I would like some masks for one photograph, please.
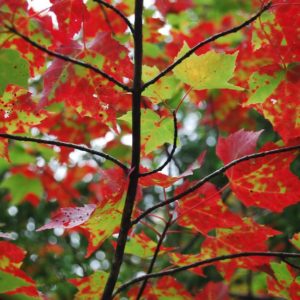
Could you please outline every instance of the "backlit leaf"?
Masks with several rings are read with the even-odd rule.
[[[299,202],[300,193],[298,188],[299,180],[290,170],[290,164],[295,158],[295,154],[291,153],[281,153],[270,157],[263,157],[243,162],[233,167],[226,172],[230,182],[232,190],[238,198],[247,206],[256,206],[268,209],[275,212],[281,212],[285,207]],[[217,152],[220,158],[226,163],[241,156],[254,152],[255,145],[260,132],[248,132],[240,131],[231,135],[227,139],[220,138],[217,147]],[[261,151],[273,149],[277,149],[277,145],[269,145],[261,149]]]
[[[33,126],[40,124],[42,120],[46,119],[47,113],[44,111],[37,111],[37,104],[33,101],[31,93],[25,89],[12,85],[8,85],[2,97],[0,95],[0,131],[7,133],[21,133],[26,132]]]
[[[96,205],[90,204],[88,205],[83,206],[85,207],[79,207],[61,208],[59,212],[54,216],[53,217],[51,221],[45,225],[37,229],[36,231],[40,231],[48,229],[59,228],[72,228],[78,226],[87,221],[90,217],[90,216],[96,208]]]
[[[0,49],[0,97],[5,92],[6,86],[10,84],[14,84],[24,88],[28,88],[29,70],[29,66],[28,62],[21,57],[18,51],[10,49]]]
[[[40,299],[38,292],[35,286],[35,282],[29,277],[20,268],[23,260],[25,256],[25,251],[10,242],[0,241],[0,294],[6,294],[13,295],[17,298],[14,299]]]
[[[273,77],[267,74],[253,73],[249,80],[249,84],[250,94],[248,99],[246,103],[246,105],[257,103],[263,103],[274,91],[278,86],[282,80],[284,76],[284,72],[280,71],[282,72],[275,73]]]
[[[165,300],[191,300],[193,299],[192,295],[188,292],[182,284],[172,277],[163,277],[158,280],[155,284],[147,285],[147,286],[143,294],[145,299],[158,300],[162,299]],[[128,295],[130,300],[136,299],[138,288],[134,288],[129,291]]]
[[[126,244],[125,253],[130,254],[144,258],[152,257],[153,256],[156,249],[157,243],[150,239],[146,234],[142,232],[142,233],[134,235]],[[171,250],[173,248],[168,248],[161,246],[159,253],[160,254],[166,253],[166,252]]]
[[[74,285],[75,285],[78,290],[78,291],[75,295],[75,300],[86,300],[84,299],[93,300],[99,299],[102,295],[108,276],[108,274],[102,271],[99,271],[95,272],[91,275],[86,277],[70,279],[69,282],[70,282]]]
[[[145,154],[148,154],[156,149],[166,143],[173,144],[173,122],[171,118],[165,117],[161,118],[158,114],[153,111],[149,109],[142,109],[141,116],[141,127],[142,143]],[[128,113],[120,117],[119,120],[125,121],[131,125],[131,112]]]
[[[149,97],[150,100],[155,104],[165,101],[169,99],[175,94],[176,90],[176,85],[178,84],[174,78],[175,77],[168,76],[164,76],[164,77],[158,80],[155,84],[151,85],[148,87],[146,89],[143,93],[143,95]],[[160,70],[156,67],[143,66],[143,72],[142,79],[145,83],[146,82],[152,79],[157,75],[159,74]]]
[[[243,88],[230,83],[229,80],[233,77],[235,68],[235,62],[237,57],[237,53],[231,54],[218,53],[213,50],[199,56],[195,54],[193,54],[179,65],[175,67],[174,72],[175,76],[183,82],[198,90],[207,89],[224,89],[243,90]],[[184,55],[190,49],[186,43],[185,43],[175,59],[177,59]]]
[[[199,188],[196,192],[192,193],[187,196],[182,198],[179,203],[177,212],[178,214],[178,223],[182,226],[184,226],[205,234],[215,228],[223,228],[230,227],[241,224],[242,220],[238,216],[231,213],[227,207],[223,203],[220,194],[214,185],[208,182]],[[189,186],[188,184],[184,184],[175,192],[179,193],[182,191],[187,190]]]
[[[225,229],[216,229],[216,237],[208,236],[202,244],[201,251],[202,259],[206,259],[222,255],[238,253],[248,251],[267,251],[267,240],[271,237],[280,233],[280,232],[256,223],[250,219],[244,219],[244,224]],[[237,268],[244,268],[252,270],[257,270],[257,268],[269,262],[271,258],[265,257],[244,257],[233,260],[225,260],[218,263],[217,262],[218,268],[224,272],[226,278],[230,278]]]
[[[28,198],[33,197],[39,199],[40,199],[43,194],[43,188],[41,183],[39,179],[35,178],[29,178],[21,174],[15,174],[11,176],[2,181],[0,187],[3,188],[9,189],[11,196],[11,204],[18,205],[28,197]]]

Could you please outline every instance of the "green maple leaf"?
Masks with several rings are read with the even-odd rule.
[[[275,90],[283,79],[284,77],[284,72],[282,71],[275,74],[275,77],[265,74],[261,74],[257,72],[253,73],[250,78],[249,80],[250,96],[246,104],[246,105],[250,104],[263,103]]]
[[[0,52],[0,96],[3,94],[8,84],[14,84],[26,88],[28,87],[29,71],[29,65],[27,61],[21,57],[18,51],[10,49],[1,49]]]
[[[20,204],[23,199],[29,194],[32,194],[38,197],[38,198],[42,197],[43,193],[43,187],[39,179],[32,178],[28,178],[24,176],[21,174],[16,174],[7,178],[1,183],[0,187],[9,189],[12,198],[11,203],[12,204],[16,205]]]
[[[147,87],[145,91],[143,92],[143,96],[147,96],[154,104],[157,104],[165,100],[172,98],[172,97],[176,91],[176,87],[178,86],[177,81],[174,77],[170,76],[165,76],[160,79],[154,84]],[[150,67],[145,65],[144,67],[143,65],[143,73],[142,78],[144,82],[146,82],[150,80],[159,74],[160,72],[158,68],[154,66],[155,67]]]
[[[200,56],[193,54],[186,59],[174,68],[173,72],[178,79],[197,90],[210,89],[222,89],[243,90],[243,88],[236,86],[228,81],[233,77],[235,68],[235,63],[238,53],[230,54],[219,53],[212,50]],[[181,57],[190,50],[189,46],[185,43],[175,59],[176,60]]]
[[[148,154],[156,149],[165,143],[173,144],[173,130],[173,122],[171,118],[161,118],[158,114],[153,111],[149,109],[141,109],[141,142],[144,147],[145,154]],[[131,125],[131,110],[124,115],[118,119],[124,121]]]

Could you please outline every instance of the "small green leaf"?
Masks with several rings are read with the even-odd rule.
[[[31,285],[27,281],[19,277],[17,277],[10,273],[5,272],[0,270],[0,293],[5,293],[11,291],[13,291],[18,288]]]
[[[71,279],[68,281],[70,282],[74,285],[75,285],[78,290],[74,298],[74,299],[79,300],[87,299],[91,300],[95,300],[100,298],[102,294],[105,286],[105,284],[108,278],[108,274],[106,272],[102,271],[96,271],[89,276],[81,278],[77,278]]]
[[[243,90],[243,88],[234,85],[228,82],[233,76],[235,68],[235,63],[238,53],[230,54],[218,53],[212,50],[200,56],[193,54],[178,65],[173,71],[176,77],[185,83],[197,90],[210,89],[222,89]],[[190,49],[185,42],[177,56],[176,60],[181,57],[190,50]]]
[[[290,239],[290,241],[297,249],[300,249],[300,233],[296,233],[296,235],[295,233],[292,239]]]
[[[271,262],[270,265],[273,271],[278,282],[282,285],[286,287],[288,287],[292,284],[293,280],[293,276],[292,275],[288,269],[287,264],[283,262],[278,263],[276,262]]]
[[[275,74],[275,77],[267,75],[268,74],[261,74],[257,72],[253,73],[250,78],[249,80],[250,96],[246,104],[250,104],[263,103],[275,90],[283,79],[284,75],[284,71],[280,71]]]
[[[141,109],[141,126],[142,144],[144,147],[145,154],[148,154],[156,149],[165,143],[173,144],[173,141],[174,130],[173,125],[173,120],[170,118],[160,118],[160,116],[153,111],[149,109]],[[124,121],[131,125],[131,111],[123,115],[118,119]]]
[[[16,174],[7,178],[1,183],[0,187],[9,189],[11,194],[12,198],[11,204],[18,205],[28,194],[32,194],[38,196],[36,197],[41,197],[43,193],[43,187],[39,179],[35,179],[26,177],[20,174]]]
[[[11,147],[9,150],[9,156],[11,163],[13,163],[15,165],[22,165],[36,162],[36,160],[35,156],[31,155],[25,151],[24,147],[23,147],[22,143],[15,142],[14,147]]]
[[[143,92],[143,96],[149,97],[151,101],[155,104],[157,104],[165,100],[172,98],[172,97],[176,91],[177,81],[174,77],[170,76],[165,76],[160,79],[154,84],[147,87],[145,91]],[[156,67],[143,66],[143,71],[142,80],[145,82],[149,81],[160,73],[159,69]]]
[[[29,65],[27,61],[21,57],[18,51],[10,49],[1,49],[0,52],[0,97],[4,92],[7,85],[12,84],[18,85],[18,86],[26,88],[28,87],[29,71]]]

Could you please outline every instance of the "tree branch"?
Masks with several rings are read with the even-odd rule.
[[[169,228],[172,223],[172,219],[173,215],[171,214],[168,220],[160,237],[153,256],[147,272],[147,274],[151,274],[155,263],[160,250],[162,244],[166,236],[167,232]],[[148,280],[148,278],[145,278],[139,290],[136,300],[138,300],[141,298],[144,291],[146,287]]]
[[[0,133],[0,137],[15,140],[27,142],[32,142],[42,144],[54,145],[56,146],[70,148],[75,149],[89,153],[106,159],[114,163],[120,167],[127,173],[128,171],[128,167],[124,164],[115,158],[105,153],[100,152],[92,149],[85,146],[79,146],[81,145],[66,142],[36,138],[15,135],[3,133]]]
[[[108,300],[112,299],[112,296],[115,285],[119,275],[121,265],[123,261],[124,252],[127,241],[127,237],[131,226],[131,218],[138,186],[140,162],[141,142],[141,117],[142,71],[143,49],[143,0],[135,0],[135,8],[134,53],[134,73],[132,99],[132,138],[133,136],[132,149],[131,166],[129,176],[129,181],[121,223],[115,252],[110,273],[102,296],[102,300]]]
[[[253,22],[258,18],[266,11],[271,7],[272,3],[273,2],[268,2],[267,4],[262,7],[260,11],[259,11],[252,17],[246,21],[239,25],[230,29],[216,34],[199,43],[196,45],[185,54],[170,65],[155,77],[144,84],[142,88],[144,90],[149,86],[153,84],[159,80],[160,78],[164,76],[171,71],[178,65],[183,61],[193,54],[195,51],[209,43],[227,35],[234,33],[238,31],[247,26]]]
[[[174,133],[173,146],[171,152],[169,153],[168,154],[167,160],[159,167],[158,168],[151,171],[139,174],[140,177],[143,177],[154,174],[160,171],[169,164],[170,160],[171,161],[176,150],[177,145],[178,131],[177,119],[176,115],[176,111],[173,111],[172,113],[173,117],[174,127]]]
[[[28,37],[19,32],[16,28],[12,26],[4,25],[8,30],[21,38],[25,41],[41,51],[51,56],[74,64],[90,70],[96,73],[101,75],[103,77],[112,82],[124,90],[128,92],[131,92],[131,88],[124,84],[120,82],[111,76],[94,66],[90,64],[76,59],[59,53],[48,49],[37,43]]]
[[[189,264],[185,266],[173,268],[168,270],[155,273],[147,274],[133,279],[122,285],[115,291],[114,295],[122,291],[128,287],[136,283],[152,278],[156,278],[175,274],[176,273],[200,266],[210,264],[221,261],[243,257],[250,257],[254,256],[261,257],[272,257],[285,258],[289,257],[300,258],[300,253],[276,252],[262,252],[251,251],[247,252],[244,252],[226,255],[219,256],[212,258],[203,260],[195,263]]]
[[[134,30],[133,26],[126,16],[118,9],[114,6],[102,0],[93,0],[93,1],[98,3],[110,9],[120,16],[127,25],[130,30],[132,34],[134,34]]]
[[[213,178],[223,173],[234,166],[245,161],[251,160],[251,159],[263,157],[280,153],[287,152],[300,149],[300,145],[296,145],[294,146],[284,147],[280,148],[252,154],[241,157],[229,163],[213,172],[200,180],[200,181],[190,188],[179,194],[171,198],[161,202],[148,209],[139,216],[134,220],[132,221],[132,225],[137,223],[143,218],[153,211],[160,207],[166,206],[166,205],[176,201],[200,188],[203,184],[207,182]]]

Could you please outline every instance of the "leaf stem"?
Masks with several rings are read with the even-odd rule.
[[[211,36],[203,41],[202,41],[197,44],[181,57],[179,58],[166,68],[160,73],[155,77],[147,82],[143,85],[142,90],[144,90],[149,86],[153,84],[172,70],[195,52],[195,51],[209,43],[227,35],[234,33],[238,31],[247,26],[253,22],[258,18],[266,11],[271,8],[272,2],[269,2],[263,6],[257,13],[246,21],[237,26]]]
[[[134,74],[132,100],[132,138],[133,136],[131,166],[129,176],[129,182],[120,228],[115,252],[112,264],[111,271],[102,296],[102,300],[107,300],[112,299],[113,292],[120,270],[121,265],[123,261],[124,252],[128,234],[131,227],[131,217],[133,209],[137,191],[139,176],[141,141],[141,104],[142,70],[143,48],[143,24],[142,20],[143,8],[143,0],[135,0],[135,13],[134,48]]]
[[[108,74],[104,72],[96,67],[90,64],[76,59],[62,54],[48,49],[32,40],[27,36],[24,35],[20,32],[13,26],[4,25],[8,30],[18,36],[31,45],[36,48],[45,53],[46,53],[50,56],[63,60],[90,70],[100,75],[105,78],[111,82],[112,82],[124,90],[128,92],[131,92],[131,88],[124,84],[120,82]]]
[[[217,176],[223,173],[234,166],[245,161],[251,160],[251,159],[263,157],[280,153],[287,152],[300,149],[300,145],[293,145],[295,146],[284,147],[257,153],[255,153],[241,157],[235,160],[234,160],[213,172],[203,178],[199,181],[195,185],[181,193],[157,204],[143,212],[142,214],[132,221],[132,225],[137,223],[146,216],[153,211],[160,207],[165,206],[180,199],[185,196],[193,192],[202,186],[207,182]]]
[[[42,144],[54,145],[56,146],[70,148],[75,149],[89,153],[106,159],[114,163],[120,167],[127,173],[128,171],[128,167],[120,161],[113,157],[105,153],[94,150],[85,146],[79,146],[81,145],[55,140],[49,140],[38,138],[34,138],[25,136],[21,136],[4,133],[0,133],[0,137],[9,139],[27,142],[32,142]]]
[[[118,9],[114,6],[102,0],[93,0],[93,1],[98,3],[110,9],[120,16],[127,25],[130,30],[132,34],[134,34],[134,30],[133,26],[126,16]]]
[[[114,295],[122,291],[128,287],[134,284],[145,280],[146,279],[163,277],[164,276],[172,275],[176,273],[200,266],[215,263],[221,261],[238,258],[245,257],[254,257],[252,256],[261,257],[277,257],[283,259],[289,257],[300,258],[300,253],[278,252],[274,252],[270,251],[266,252],[252,251],[247,252],[243,252],[232,254],[218,256],[213,258],[207,259],[190,264],[180,267],[173,268],[168,270],[149,274],[144,275],[133,279],[122,285],[115,291]]]

